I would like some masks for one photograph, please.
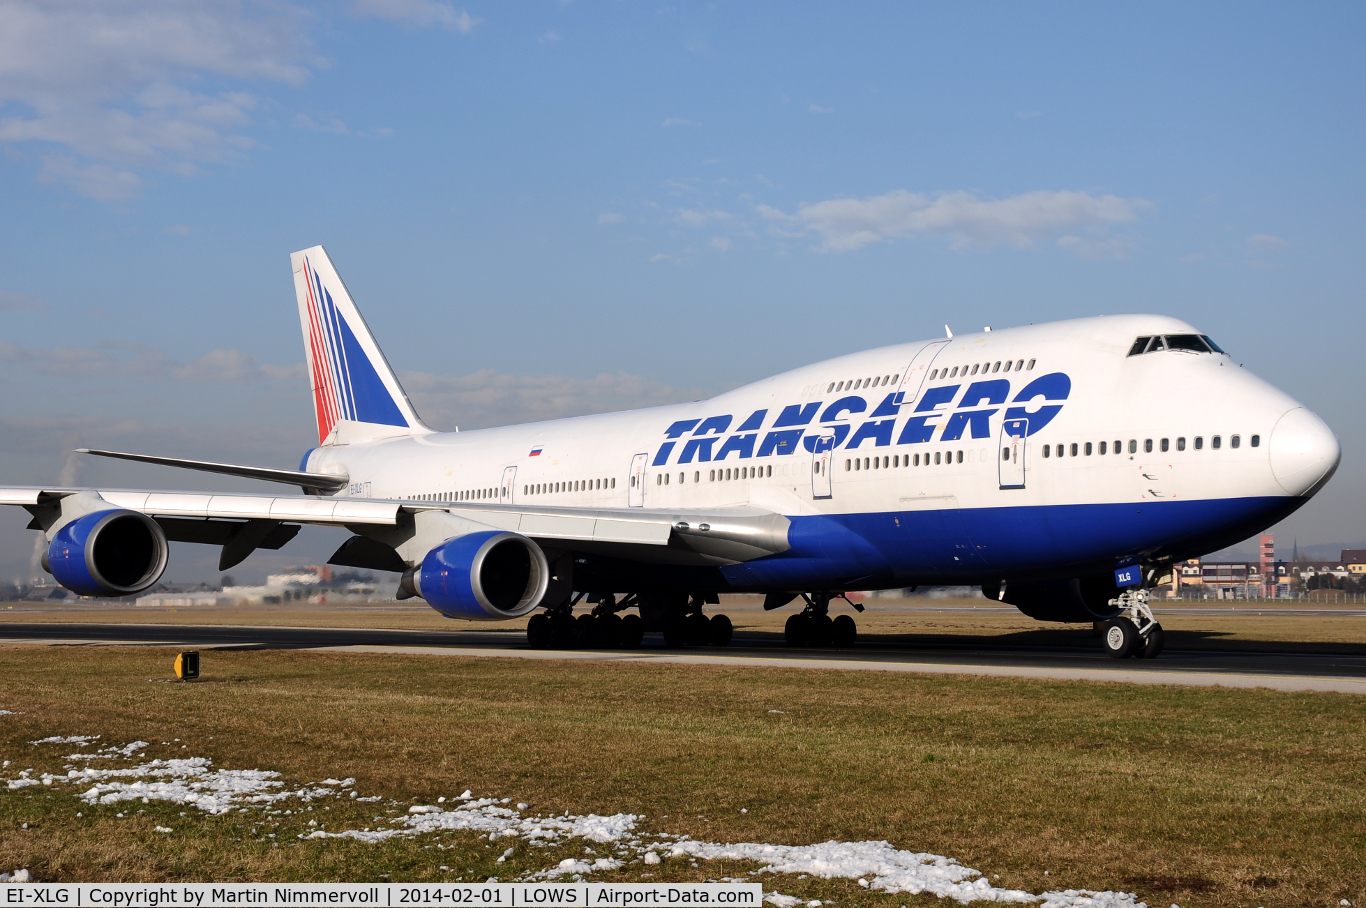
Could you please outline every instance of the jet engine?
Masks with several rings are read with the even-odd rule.
[[[1000,581],[1005,583],[1004,597],[1000,595],[1000,584],[983,584],[983,594],[992,599],[998,599],[1015,606],[1027,616],[1043,621],[1089,623],[1114,617],[1120,610],[1108,602],[1120,594],[1112,576],[1091,577],[1027,582]]]
[[[551,569],[542,550],[530,538],[511,532],[485,529],[448,539],[428,552],[420,564],[404,573],[401,584],[406,593],[420,596],[446,617],[479,620],[515,618],[527,614],[539,605],[547,592]]]
[[[111,509],[88,513],[63,525],[54,535],[44,555],[44,566],[63,587],[83,596],[114,597],[138,593],[148,588],[160,578],[167,564],[169,549],[165,533],[155,520],[139,512],[121,509]]]

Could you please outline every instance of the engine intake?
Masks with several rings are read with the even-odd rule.
[[[494,530],[470,533],[449,539],[429,552],[418,567],[404,575],[404,584],[409,585],[435,609],[447,617],[479,620],[515,618],[528,613],[538,606],[546,594],[550,577],[549,565],[542,550],[528,538],[515,533]]]
[[[155,520],[140,512],[121,509],[112,509],[87,514],[62,526],[53,537],[46,552],[46,567],[63,587],[84,596],[115,597],[139,593],[154,584],[161,576],[167,565],[169,549],[165,533]]]

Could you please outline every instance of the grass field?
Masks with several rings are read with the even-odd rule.
[[[279,770],[291,787],[354,776],[358,792],[397,801],[369,804],[337,797],[289,814],[257,812],[214,816],[162,802],[89,807],[66,785],[0,790],[0,861],[48,880],[512,879],[584,853],[582,840],[544,850],[519,844],[502,865],[503,845],[458,831],[374,844],[299,839],[311,819],[331,830],[375,826],[375,817],[463,792],[526,802],[536,814],[643,813],[645,829],[716,842],[806,843],[887,839],[897,847],[948,855],[988,874],[994,884],[1039,892],[1067,887],[1134,891],[1151,905],[1294,906],[1366,901],[1366,704],[1354,696],[824,671],[411,657],[272,651],[206,652],[202,682],[166,684],[172,653],[157,648],[0,647],[0,710],[0,756],[15,770],[62,771],[72,746],[29,744],[52,735],[102,735],[101,743],[152,742],[147,757],[205,756],[222,768]],[[935,897],[869,893],[853,881],[764,877],[765,888],[837,904],[939,905]],[[668,859],[655,867],[633,862],[598,879],[708,879],[755,869],[727,863]]]

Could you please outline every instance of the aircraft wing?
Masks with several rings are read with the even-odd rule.
[[[422,511],[445,511],[473,523],[524,535],[549,548],[611,555],[625,560],[658,563],[723,565],[747,561],[788,550],[786,516],[750,507],[706,509],[581,508],[310,496],[268,496],[196,492],[23,487],[0,487],[0,505],[23,506],[36,516],[29,528],[46,529],[41,511],[56,511],[65,497],[94,492],[113,509],[126,509],[150,516],[162,526],[170,540],[224,545],[223,569],[241,561],[256,548],[276,548],[288,541],[302,524],[346,527],[362,533],[368,527],[400,526]],[[365,564],[338,559],[349,547],[342,546],[332,563],[381,569],[372,556]]]

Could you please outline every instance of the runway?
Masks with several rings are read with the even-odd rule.
[[[431,631],[343,628],[135,624],[0,623],[0,642],[54,645],[137,645],[245,649],[307,649],[316,651],[572,660],[930,673],[1199,686],[1261,687],[1287,691],[1329,691],[1366,695],[1366,654],[1265,653],[1170,649],[1156,660],[1113,660],[1095,648],[1022,646],[994,642],[989,638],[964,638],[962,643],[923,645],[885,642],[871,636],[846,650],[788,649],[779,635],[756,633],[738,637],[730,647],[666,649],[657,635],[648,635],[643,648],[631,650],[530,650],[521,631],[489,630]]]

